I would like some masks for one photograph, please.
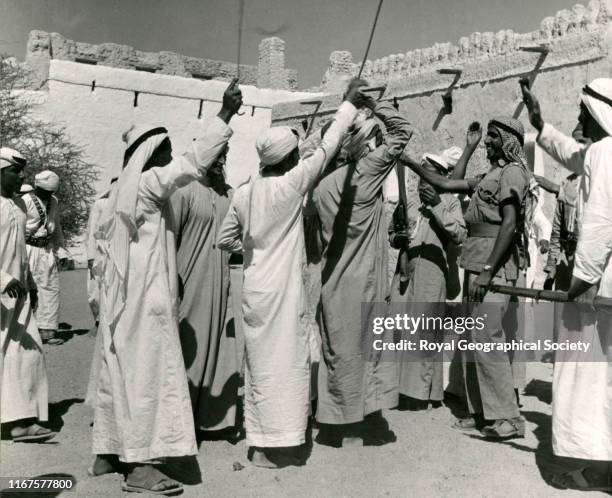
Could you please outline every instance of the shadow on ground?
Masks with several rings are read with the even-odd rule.
[[[63,417],[68,411],[72,405],[85,402],[83,398],[70,398],[61,401],[49,404],[49,419],[47,424],[49,428],[56,432],[60,431],[64,424]]]
[[[72,329],[72,325],[65,322],[59,323],[58,330],[55,336],[66,342],[70,340],[75,336],[79,335],[83,335],[88,333],[91,331],[88,329]]]

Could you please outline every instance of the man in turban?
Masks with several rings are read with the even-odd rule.
[[[172,146],[165,127],[134,128],[128,132],[124,168],[108,199],[99,227],[97,237],[102,255],[94,270],[102,282],[99,334],[103,335],[103,355],[96,398],[94,402],[93,452],[96,458],[90,472],[99,475],[127,468],[127,477],[122,486],[123,490],[165,494],[181,492],[181,486],[156,466],[166,458],[195,455],[197,450],[186,372],[178,332],[178,282],[176,266],[176,251],[169,198],[177,189],[203,177],[225,147],[232,133],[228,124],[243,102],[235,79],[224,92],[222,109],[185,155],[172,157]]]
[[[39,173],[35,177],[35,190],[22,196],[27,209],[26,240],[30,268],[38,289],[39,302],[36,312],[36,318],[42,340],[46,343],[58,345],[63,343],[62,339],[56,336],[59,321],[60,291],[58,263],[63,264],[68,259],[69,254],[65,247],[62,229],[60,222],[58,200],[53,194],[57,191],[59,184],[59,176],[48,169]]]
[[[1,423],[11,425],[10,432],[13,441],[30,442],[41,442],[52,438],[56,434],[36,423],[46,421],[48,417],[48,385],[41,340],[33,314],[33,309],[36,305],[36,286],[29,270],[25,239],[26,218],[24,201],[17,195],[22,183],[26,161],[20,153],[8,147],[1,147],[0,152],[0,187],[0,290],[1,312],[0,345],[2,349],[1,376]]]
[[[590,343],[589,355],[576,356],[576,352],[566,351],[556,353],[553,381],[553,450],[556,455],[585,461],[579,469],[554,477],[553,482],[562,487],[584,490],[612,491],[612,314],[609,309],[601,309],[588,313],[575,313],[576,306],[568,303],[564,308],[574,312],[563,313],[563,305],[559,305],[556,314],[562,318],[555,321],[558,342],[571,339],[578,330],[581,339]],[[579,119],[584,137],[592,143],[582,143],[561,133],[543,119],[539,103],[526,85],[522,85],[523,95],[531,124],[539,131],[538,144],[555,159],[575,174],[580,175],[576,205],[579,234],[574,260],[574,267],[568,293],[569,298],[591,300],[595,295],[612,298],[612,78],[599,78],[584,87],[581,99]]]
[[[475,317],[487,313],[485,329],[468,333],[468,339],[475,343],[504,343],[517,333],[514,328],[516,307],[510,305],[510,296],[487,293],[490,284],[517,286],[522,284],[526,250],[525,241],[532,220],[534,203],[532,189],[536,184],[530,173],[524,151],[524,128],[518,120],[506,117],[496,117],[489,122],[485,142],[487,157],[492,166],[488,173],[469,179],[448,179],[426,169],[405,154],[402,159],[418,174],[434,185],[446,191],[470,193],[471,199],[465,215],[469,235],[463,246],[460,264],[465,269],[464,302],[485,303],[481,310],[477,305],[474,311]],[[481,349],[463,352],[464,376],[467,402],[470,416],[456,421],[453,427],[465,431],[480,429],[486,437],[501,440],[524,436],[525,423],[519,412],[518,402],[514,387],[512,359],[507,352],[496,350],[485,352]]]
[[[227,147],[202,178],[176,191],[171,198],[177,243],[177,262],[180,286],[182,291],[179,313],[179,330],[183,355],[187,372],[196,431],[223,433],[230,438],[235,437],[240,365],[239,364],[232,301],[233,297],[230,293],[230,254],[217,248],[217,236],[233,195],[233,190],[225,181]]]
[[[390,297],[390,302],[419,303],[413,310],[413,314],[427,313],[424,303],[431,303],[431,312],[444,309],[440,304],[446,302],[450,263],[447,253],[451,247],[463,243],[467,233],[460,201],[454,194],[440,192],[434,187],[421,178],[417,197],[407,197],[408,231],[403,231],[396,221],[399,209],[403,209],[403,204],[399,204],[389,226],[389,239],[392,247],[406,252],[407,269],[401,272],[399,257]],[[439,404],[443,398],[443,367],[441,354],[424,351],[403,352],[400,367],[400,394],[408,398],[402,399],[413,407],[427,409],[429,401]],[[456,146],[443,151],[440,155],[425,154],[422,161],[423,167],[448,177],[464,152]],[[427,332],[419,339],[429,339]],[[476,146],[470,148],[472,153]]]
[[[319,366],[317,420],[322,425],[317,440],[323,444],[337,446],[351,442],[361,444],[364,438],[374,437],[378,444],[391,441],[393,437],[380,411],[395,406],[398,402],[397,365],[393,362],[382,362],[377,354],[372,357],[363,348],[361,304],[365,302],[384,302],[388,292],[388,273],[387,236],[384,224],[383,183],[412,135],[410,124],[388,101],[370,102],[370,109],[375,117],[364,116],[354,126],[343,144],[337,168],[321,180],[315,191],[314,199],[321,221],[324,246],[321,263],[321,310],[320,319],[323,359]],[[386,126],[387,136],[384,142],[379,120]]]
[[[299,448],[305,441],[309,408],[310,356],[308,332],[300,321],[304,313],[305,297],[302,278],[304,243],[302,211],[305,196],[318,179],[326,165],[334,155],[357,113],[356,106],[362,106],[366,98],[358,90],[364,83],[360,80],[353,80],[342,103],[321,143],[307,159],[299,161],[298,132],[286,126],[270,128],[257,139],[256,146],[260,160],[260,174],[236,192],[220,231],[218,242],[219,248],[230,251],[242,251],[244,256],[244,279],[242,295],[243,326],[246,348],[245,394],[244,411],[247,445],[254,447],[252,461],[256,466],[275,467],[300,462]]]

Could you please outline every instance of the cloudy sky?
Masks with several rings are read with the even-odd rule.
[[[58,32],[70,39],[92,43],[112,42],[131,45],[140,50],[149,51],[168,50],[195,57],[235,61],[237,56],[238,0],[0,0],[0,53],[9,53],[23,60],[28,32],[33,29]],[[305,88],[319,84],[326,67],[330,52],[334,50],[350,50],[356,62],[362,59],[378,0],[245,0],[242,63],[257,64],[257,46],[262,37],[276,35],[286,40],[286,67],[298,68],[300,87]],[[538,28],[541,19],[575,3],[567,0],[384,0],[369,59],[432,45],[436,42],[457,42],[458,38],[476,31],[495,31],[506,28],[525,33]]]

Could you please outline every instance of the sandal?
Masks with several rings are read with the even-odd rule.
[[[514,438],[520,438],[524,437],[525,427],[525,421],[520,417],[512,419],[500,419],[495,421],[492,425],[484,427],[481,431],[485,437],[498,440],[504,440]]]
[[[468,417],[466,418],[457,418],[451,427],[454,429],[465,431],[472,431],[477,430],[477,425],[475,417]]]
[[[121,487],[124,492],[128,492],[147,493],[157,495],[165,495],[170,496],[180,494],[183,492],[183,485],[166,476],[166,475],[158,471],[161,475],[155,476],[147,475],[140,484],[129,484],[128,481],[129,476],[122,482]],[[172,482],[176,483],[172,487],[159,489],[153,489],[166,482]]]
[[[17,436],[12,436],[12,442],[44,442],[49,440],[56,436],[57,433],[50,430],[46,428],[39,426],[35,424],[27,428],[27,430],[25,434]],[[30,429],[34,429],[33,433]]]
[[[612,492],[612,477],[608,477],[608,484],[603,486],[599,485],[592,485],[584,476],[585,467],[580,469],[557,475],[552,478],[552,483],[556,486],[565,489],[569,489],[585,491],[597,491],[609,493]]]

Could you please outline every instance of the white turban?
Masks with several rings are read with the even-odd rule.
[[[298,146],[298,137],[295,131],[291,128],[287,126],[271,127],[259,136],[256,142],[256,147],[260,160],[260,170],[267,166],[278,164],[281,161]]]
[[[7,147],[2,147],[0,150],[0,169],[14,165],[25,166],[26,162],[25,158],[17,151],[11,148]]]
[[[32,186],[24,183],[21,187],[19,193],[20,195],[28,193],[33,191],[34,190]]]
[[[612,78],[599,78],[594,80],[588,85],[584,87],[581,98],[583,102],[592,116],[607,133],[612,137]]]
[[[354,126],[343,142],[342,148],[348,160],[353,161],[359,161],[364,155],[366,148],[366,141],[379,126],[376,120],[372,118],[369,118]]]
[[[35,177],[35,186],[43,189],[48,191],[55,192],[59,185],[59,176],[50,170],[46,170],[39,173]]]
[[[423,159],[431,163],[437,167],[441,167],[445,171],[454,168],[458,162],[463,152],[462,148],[455,146],[453,146],[443,151],[440,155],[432,154],[424,154]]]

